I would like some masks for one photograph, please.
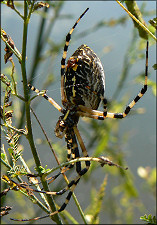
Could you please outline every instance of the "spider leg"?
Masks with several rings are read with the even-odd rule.
[[[85,161],[86,168],[81,169],[81,162],[76,162],[76,171],[78,174],[75,179],[74,179],[63,189],[57,192],[54,192],[54,195],[61,195],[65,193],[65,192],[69,190],[69,192],[64,203],[63,204],[60,208],[60,209],[53,213],[57,213],[63,211],[67,205],[70,200],[76,186],[80,180],[81,176],[83,176],[88,170],[90,166],[90,161]],[[84,157],[88,157],[88,153],[87,152],[84,144],[82,139],[76,126],[74,126],[73,129],[70,129],[70,133],[67,133],[66,138],[67,143],[71,143],[72,145],[72,158],[75,159],[80,158],[80,156],[78,146],[76,139],[76,136],[78,140],[83,153]],[[71,165],[70,167],[68,168],[71,168]],[[52,213],[51,215],[53,215]],[[73,164],[72,166],[73,167]]]
[[[88,154],[85,146],[80,134],[78,129],[77,126],[74,126],[74,131],[77,137],[79,143],[81,147],[82,152],[84,157],[88,157]],[[90,161],[86,161],[85,164],[86,162],[86,169],[88,170],[90,166]]]
[[[67,54],[69,43],[71,39],[71,35],[73,32],[75,28],[81,19],[89,9],[90,8],[87,8],[78,19],[67,35],[66,38],[66,42],[64,48],[63,54],[61,62],[61,97],[63,104],[67,101],[66,98],[64,91],[64,81],[65,67],[66,67],[65,63],[67,55]]]
[[[62,205],[58,210],[47,215],[30,219],[16,219],[10,218],[11,220],[18,221],[29,221],[47,218],[47,217],[52,216],[58,213],[63,211],[66,207],[71,198],[72,195],[76,186],[80,180],[81,176],[83,176],[88,170],[90,165],[90,161],[86,161],[86,167],[83,169],[81,169],[81,162],[76,162],[76,170],[78,174],[75,179],[74,179],[63,189],[57,192],[50,192],[46,194],[59,195],[61,195],[65,193],[65,192],[69,190],[69,192],[64,203]],[[88,155],[81,137],[78,130],[76,126],[74,126],[67,134],[66,132],[66,137],[67,145],[70,147],[68,148],[72,147],[71,151],[69,150],[68,152],[69,156],[68,156],[70,160],[70,154],[73,159],[77,158],[81,158],[80,157],[79,151],[77,143],[76,138],[77,137],[82,150],[84,156],[87,157],[88,157]]]
[[[51,103],[49,104],[52,104],[58,111],[62,112],[62,110],[63,110],[61,106],[60,106],[50,97],[45,93],[43,93],[42,96],[43,97],[48,101]],[[30,84],[28,84],[28,86],[30,89],[38,94],[41,92],[36,88]]]
[[[73,180],[69,183],[67,187],[56,193],[57,195],[61,195],[66,192],[69,188],[70,190],[67,196],[65,201],[58,211],[59,212],[63,211],[67,205],[70,200],[71,197],[76,186],[80,180],[81,176],[83,176],[88,170],[90,166],[90,161],[85,161],[86,168],[81,169],[81,162],[76,162],[76,171],[78,174],[78,176]],[[74,154],[73,158],[80,158],[80,156],[77,143],[76,138],[77,137],[78,140],[83,153],[84,157],[88,157],[88,153],[87,152],[84,144],[79,132],[76,125],[73,128],[74,134],[73,131],[70,135],[72,134],[72,140],[73,144]],[[76,134],[76,137],[75,136]]]
[[[64,81],[65,67],[66,67],[65,63],[67,55],[67,54],[69,43],[71,39],[71,35],[73,32],[75,28],[81,19],[89,9],[88,7],[81,15],[75,23],[69,32],[66,37],[66,42],[64,48],[63,54],[61,62],[61,97],[63,105],[64,105],[65,102],[67,102],[66,97],[64,91]],[[73,160],[74,158],[75,160],[75,156],[73,156],[72,157],[71,150],[73,148],[69,147],[71,145],[70,140],[71,139],[67,139],[66,135],[68,134],[65,134],[65,138],[67,143],[67,152],[68,150],[67,156],[67,160],[69,161],[71,157],[71,155]],[[61,174],[72,168],[75,165],[73,164],[72,164],[68,166],[63,168],[58,174],[54,176],[52,181],[50,183],[52,182]],[[67,113],[66,117],[68,115]],[[64,120],[66,119],[65,117]]]
[[[67,161],[70,161],[71,159],[75,159],[75,153],[73,147],[72,140],[66,133],[65,136],[65,140],[67,143]],[[57,174],[52,177],[51,177],[48,179],[52,179],[49,183],[49,184],[53,182],[59,175],[64,173],[74,167],[74,163],[69,165],[68,165],[62,168],[62,170]]]
[[[119,119],[126,117],[130,111],[134,106],[143,96],[147,90],[147,86],[148,72],[148,46],[149,44],[147,40],[146,51],[146,59],[145,74],[145,80],[144,85],[143,87],[139,93],[131,102],[125,109],[123,113],[107,113],[107,116],[105,117],[114,118],[121,118]]]
[[[147,86],[148,70],[148,42],[147,40],[146,53],[146,59],[145,76],[145,80],[143,88],[141,90],[137,96],[131,102],[125,109],[123,113],[113,113],[107,112],[107,101],[106,99],[102,97],[102,99],[104,106],[104,112],[96,110],[93,110],[84,106],[80,105],[78,106],[79,110],[78,112],[77,112],[79,116],[84,116],[89,117],[94,119],[103,120],[106,118],[115,118],[120,119],[124,118],[128,115],[130,111],[135,105],[143,96],[147,90]]]

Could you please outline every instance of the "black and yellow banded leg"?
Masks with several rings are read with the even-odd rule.
[[[30,219],[12,219],[15,221],[29,221],[41,219],[46,218],[50,216],[52,216],[64,210],[68,204],[75,189],[80,180],[81,176],[83,176],[88,170],[91,162],[87,161],[85,162],[86,166],[84,169],[81,169],[81,162],[77,162],[76,165],[76,170],[78,174],[76,178],[71,181],[65,188],[57,192],[46,192],[47,194],[56,195],[61,195],[65,193],[65,192],[69,190],[69,192],[64,203],[62,205],[58,210],[42,217],[38,217]],[[67,137],[66,141],[68,141],[72,144],[69,146],[72,146],[71,155],[72,153],[72,158],[80,158],[79,151],[77,143],[76,138],[77,135],[78,140],[82,150],[84,156],[87,157],[88,157],[88,155],[84,145],[81,137],[78,131],[77,127],[72,128],[74,129],[70,129],[66,136]],[[44,191],[43,193],[45,193]],[[75,135],[76,134],[76,137]]]
[[[67,35],[66,38],[66,42],[65,44],[63,53],[61,63],[61,96],[62,102],[66,102],[66,99],[64,91],[64,77],[66,64],[66,60],[67,54],[69,43],[71,39],[71,35],[73,32],[75,28],[81,19],[89,9],[90,8],[87,8],[78,19]]]
[[[103,112],[105,112],[103,114],[106,118],[107,114],[107,99],[103,97],[100,98],[102,98],[103,108],[104,108]]]
[[[63,204],[60,208],[60,209],[55,212],[54,212],[49,215],[43,217],[41,218],[40,216],[40,219],[50,216],[51,216],[64,210],[68,204],[75,189],[77,185],[80,180],[81,176],[82,176],[88,171],[90,164],[90,162],[88,161],[86,161],[86,168],[82,169],[81,168],[81,162],[76,162],[76,170],[78,174],[78,176],[74,179],[63,189],[57,192],[53,192],[54,195],[61,195],[65,193],[65,192],[69,190],[69,192],[64,203]],[[67,140],[72,141],[73,148],[72,153],[73,154],[72,158],[80,158],[79,151],[75,135],[75,131],[77,133],[76,135],[79,141],[79,144],[82,140],[82,142],[80,145],[82,149],[82,147],[83,147],[82,151],[84,156],[88,157],[87,151],[85,149],[83,142],[80,135],[77,131],[78,131],[76,127],[75,126],[74,130],[72,129],[70,133],[68,133],[66,137],[68,137]],[[33,218],[35,219],[39,219],[39,217],[37,218]]]
[[[72,140],[73,139],[69,138],[67,134],[65,134],[65,140],[67,143],[67,161],[70,161],[71,159],[75,159],[75,155],[73,154],[72,153],[72,148],[73,148],[72,144]],[[62,168],[60,172],[53,176],[47,179],[48,180],[50,180],[49,184],[50,184],[57,178],[62,174],[71,169],[74,167],[74,164],[69,164],[71,165],[68,165]]]
[[[75,159],[75,152],[73,146],[73,141],[71,137],[71,134],[70,136],[67,134],[65,134],[65,140],[67,144],[67,161],[69,161]],[[74,164],[69,164],[71,165],[68,165],[62,168],[62,170],[57,174],[47,179],[49,180],[51,179],[51,181],[49,183],[49,184],[53,182],[59,175],[64,173],[73,168],[74,166]]]
[[[81,162],[76,162],[76,171],[78,174],[78,176],[74,179],[63,189],[55,193],[55,195],[61,195],[65,193],[65,192],[69,190],[69,192],[64,203],[63,204],[57,212],[60,212],[64,210],[70,200],[71,197],[73,192],[76,187],[76,186],[80,180],[81,176],[83,176],[88,170],[91,162],[87,161],[85,162],[86,166],[85,168],[81,169]],[[72,158],[80,158],[79,150],[78,147],[76,139],[76,137],[77,136],[80,145],[83,153],[84,157],[88,157],[88,155],[84,145],[81,137],[78,131],[77,127],[73,127],[75,128],[71,130],[71,131],[67,136],[68,138],[68,136],[72,139],[73,149],[72,154],[73,154]],[[74,135],[76,134],[76,136]]]
[[[46,95],[46,93],[44,93],[40,95],[46,99],[46,100],[50,102],[50,104],[52,104],[58,111],[62,112],[62,107],[57,104],[52,98]],[[30,89],[38,94],[42,93],[38,90],[38,89],[33,86],[29,84],[28,85],[28,86]]]
[[[69,183],[67,187],[58,192],[56,192],[56,195],[61,195],[67,191],[69,188],[70,190],[67,196],[65,201],[58,211],[53,213],[57,213],[63,211],[66,207],[71,198],[72,195],[77,185],[80,180],[81,176],[83,176],[88,170],[91,162],[87,161],[85,162],[86,166],[84,169],[81,169],[81,163],[79,162],[76,163],[76,170],[78,174],[78,176],[73,180]],[[84,156],[87,157],[88,157],[88,155],[83,142],[81,137],[78,131],[77,127],[74,127],[74,134],[72,131],[70,134],[72,139],[74,152],[75,158],[79,158],[80,157],[77,143],[75,135],[75,133],[77,137],[82,150]],[[49,215],[53,215],[55,214],[51,214]]]
[[[65,62],[67,54],[69,43],[71,39],[71,35],[73,32],[75,28],[79,22],[80,20],[85,14],[89,9],[90,8],[87,8],[78,19],[74,25],[71,29],[69,33],[67,34],[66,38],[66,42],[64,48],[63,54],[61,62],[61,76],[63,76],[65,71]]]
[[[111,118],[121,118],[119,119],[126,117],[130,111],[134,106],[143,96],[146,92],[147,91],[147,87],[148,71],[148,47],[149,43],[147,40],[146,51],[146,60],[145,75],[145,80],[144,85],[143,87],[139,93],[134,99],[126,108],[123,113],[107,113],[106,117]]]
[[[80,180],[81,176],[83,176],[88,170],[90,166],[90,161],[85,161],[86,167],[83,169],[81,169],[81,163],[79,162],[76,163],[76,170],[78,174],[78,176],[73,180],[69,183],[67,187],[59,192],[55,193],[58,195],[62,194],[69,189],[71,189],[70,190],[67,196],[65,201],[58,211],[59,212],[63,211],[67,205],[70,200],[76,186]],[[72,139],[75,158],[79,158],[80,157],[77,143],[75,135],[76,134],[78,140],[83,153],[84,157],[88,157],[88,154],[85,147],[81,137],[78,130],[76,126],[74,128],[73,126],[74,132],[72,135]]]
[[[84,157],[89,157],[86,149],[83,141],[78,129],[77,126],[74,126],[73,128],[76,136],[78,140],[80,146]],[[87,172],[90,166],[90,161],[85,161],[86,168],[83,170],[87,170],[85,171]]]
[[[76,186],[78,183],[80,179],[80,177],[79,175],[76,179],[71,182],[70,181],[71,188],[67,196],[65,201],[61,207],[59,208],[60,209],[47,215],[41,217],[37,217],[29,219],[16,219],[10,218],[11,220],[16,221],[32,221],[46,218],[50,216],[52,216],[58,213],[63,211],[66,207],[68,203],[70,200],[75,188],[76,188]],[[51,194],[55,195],[55,192],[49,192],[49,194]],[[65,191],[62,193],[63,194]]]
[[[135,105],[143,96],[146,93],[147,89],[148,70],[148,42],[147,40],[146,53],[146,59],[145,76],[145,80],[144,85],[140,92],[139,93],[134,99],[125,109],[123,113],[113,113],[107,112],[107,100],[104,98],[102,98],[102,99],[104,106],[104,112],[96,110],[93,110],[84,106],[80,105],[77,107],[79,108],[78,115],[84,117],[82,116],[93,118],[93,119],[104,120],[106,118],[115,118],[120,119],[124,118],[128,115],[130,111]]]
[[[79,150],[78,147],[76,139],[74,132],[73,128],[72,130],[71,128],[70,132],[65,134],[65,140],[67,143],[67,161],[71,161],[69,160],[80,158]],[[49,183],[49,184],[55,180],[60,174],[62,174],[71,169],[74,167],[74,164],[69,164],[71,165],[68,165],[62,168],[62,170],[57,174],[50,178],[48,179],[52,179]],[[60,195],[67,191],[71,186],[73,182],[72,183],[70,182],[68,186],[65,188],[57,192],[56,191],[56,195]],[[76,171],[78,174],[81,170],[81,162],[76,162]]]

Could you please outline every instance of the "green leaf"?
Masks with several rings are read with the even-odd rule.
[[[151,214],[148,215],[148,217],[146,213],[145,215],[140,217],[140,219],[146,222],[149,222],[146,224],[156,224],[157,222],[156,218],[154,215],[153,218]]]
[[[1,160],[2,158],[5,162],[6,157],[7,156],[3,153],[1,153]]]
[[[39,174],[43,174],[49,172],[50,170],[51,169],[47,169],[46,170],[47,166],[46,164],[45,168],[41,166],[35,168],[35,169]]]
[[[157,28],[157,17],[155,18],[154,18],[148,21],[156,30]]]
[[[13,154],[13,149],[12,148],[8,148],[8,152],[11,154]]]
[[[157,64],[155,64],[152,66],[154,69],[155,70],[157,70]]]

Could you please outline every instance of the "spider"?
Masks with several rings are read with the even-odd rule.
[[[67,144],[67,160],[80,158],[80,155],[78,147],[78,142],[80,146],[84,157],[89,157],[83,141],[78,130],[77,125],[80,117],[89,117],[94,119],[103,120],[106,118],[114,118],[121,119],[126,117],[134,106],[145,93],[147,90],[148,60],[148,40],[146,47],[146,55],[145,78],[144,86],[139,93],[129,105],[125,108],[124,112],[120,113],[112,113],[107,111],[107,100],[104,96],[105,84],[105,76],[104,72],[103,67],[100,60],[90,47],[84,44],[80,46],[68,60],[66,65],[67,52],[71,38],[71,35],[79,22],[84,15],[85,15],[89,8],[88,7],[78,19],[66,37],[66,41],[61,62],[61,97],[63,108],[57,104],[54,100],[45,93],[41,95],[52,104],[56,109],[62,113],[56,125],[55,132],[56,136],[60,138],[64,136]],[[90,166],[90,161],[85,161],[85,168],[81,169],[81,162],[76,162],[76,170],[77,174],[76,178],[71,181],[65,188],[55,193],[55,195],[61,195],[67,191],[69,191],[65,201],[61,207],[56,211],[48,215],[41,217],[37,217],[33,219],[25,220],[20,221],[25,221],[41,219],[46,217],[51,216],[64,210],[70,200],[73,192],[79,182],[81,177],[87,172]],[[29,84],[28,86],[34,91],[39,94],[40,92],[39,90]],[[102,101],[104,110],[100,111],[97,110],[99,105]],[[71,165],[63,169],[60,173],[64,172],[66,170],[70,169],[75,165],[71,164]]]

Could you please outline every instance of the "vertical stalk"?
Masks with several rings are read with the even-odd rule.
[[[28,94],[27,84],[26,67],[26,52],[27,38],[28,26],[27,13],[28,9],[27,8],[27,4],[25,0],[24,2],[24,18],[23,35],[22,53],[22,61],[21,66],[23,82],[24,95],[25,101],[26,116],[26,120],[28,132],[28,136],[27,136],[29,143],[31,147],[32,152],[35,162],[38,167],[41,165],[39,157],[37,153],[33,139],[32,129],[31,124],[30,112],[30,108]]]
[[[30,107],[28,93],[27,85],[26,66],[26,49],[27,41],[28,23],[28,10],[27,3],[28,2],[24,1],[24,17],[23,34],[22,53],[22,61],[21,66],[23,82],[24,95],[25,101],[26,119],[27,128],[28,132],[27,138],[29,142],[33,156],[34,160],[35,160],[36,168],[40,168],[38,167],[42,165],[41,164],[40,159],[37,152],[36,147],[34,143],[33,135],[32,130],[30,112]],[[47,200],[49,204],[51,211],[56,211],[56,208],[52,198],[50,195],[47,195]],[[58,214],[57,214],[52,217],[51,218],[58,224],[62,224]],[[41,178],[41,181],[45,191],[49,191],[48,185],[46,181]]]

